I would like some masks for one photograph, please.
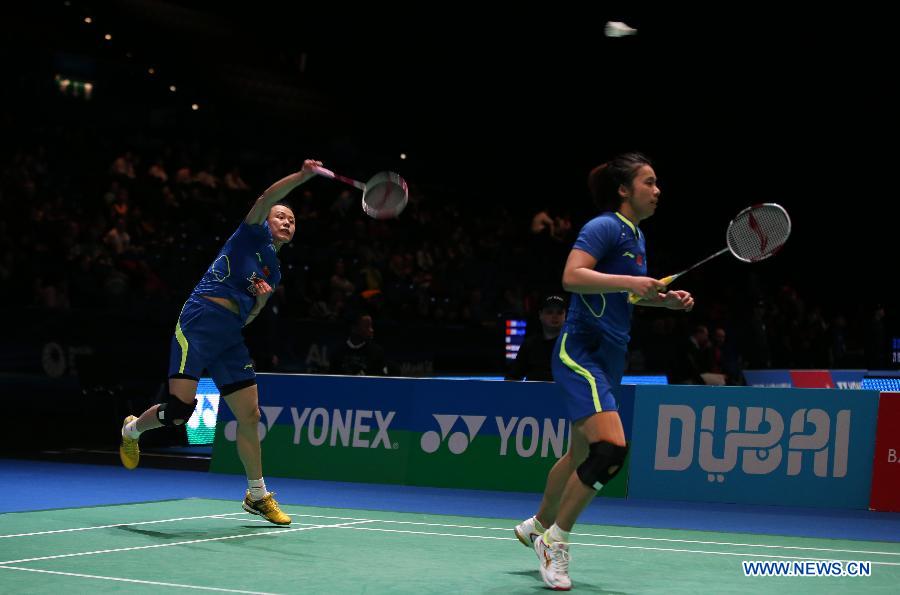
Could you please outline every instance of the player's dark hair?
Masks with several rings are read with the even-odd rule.
[[[640,168],[645,165],[653,166],[648,157],[638,152],[629,152],[618,155],[611,160],[592,169],[588,177],[588,186],[596,207],[602,211],[618,210],[623,200],[618,190],[621,185],[630,186]]]
[[[282,206],[290,209],[292,213],[297,213],[293,205],[289,200],[285,199],[280,199],[270,207],[270,210],[276,206]]]

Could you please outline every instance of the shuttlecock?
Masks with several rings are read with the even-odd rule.
[[[605,26],[604,32],[606,37],[621,37],[630,35],[634,35],[637,33],[637,29],[633,28],[622,22],[616,21],[608,21]]]

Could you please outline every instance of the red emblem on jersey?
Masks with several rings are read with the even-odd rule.
[[[268,267],[264,265],[262,272],[265,277],[268,278],[270,274],[270,271]]]
[[[644,262],[643,255],[639,254],[636,257],[636,264],[639,266],[643,266]]]

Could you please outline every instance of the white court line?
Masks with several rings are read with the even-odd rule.
[[[255,595],[276,595],[271,593],[265,592],[250,591],[221,588],[173,583],[122,578],[56,571],[8,566],[4,566],[0,565],[0,569],[5,569],[48,574],[94,579],[114,581],[150,585],[221,592],[235,593]]]
[[[82,531],[140,525],[161,523],[210,518],[220,518],[232,515],[247,514],[244,512],[234,512],[232,513],[226,513],[210,515],[184,517],[147,521],[132,522],[95,526],[64,529],[33,532],[29,533],[11,534],[0,535],[0,538],[7,538],[31,536],[54,534],[70,532]]]
[[[296,532],[320,528],[339,528],[343,526],[358,524],[374,521],[363,520],[353,523],[344,523],[332,525],[316,525],[290,529],[278,529],[269,531],[247,534],[191,540],[178,542],[158,544],[82,552],[4,561],[0,562],[1,566],[37,561],[66,558],[90,555],[129,551],[134,551],[191,544],[230,540],[244,538]]]
[[[392,530],[348,526],[356,524],[376,522],[392,524],[454,528],[467,528],[497,531],[510,531],[509,527],[505,528],[376,519],[321,515],[293,514],[298,517],[353,521],[334,525],[314,525],[291,529],[278,529],[262,533],[195,540],[165,544],[114,549],[9,561],[0,564],[9,564],[76,556],[137,550],[248,537],[332,527],[388,532],[480,539],[513,540],[513,538]],[[753,544],[631,536],[582,533],[572,533],[572,535],[603,538],[646,540],[651,541],[744,547],[771,548],[791,550],[818,551],[837,553],[852,553],[896,556],[900,553],[875,551],[760,544]],[[58,533],[134,525],[149,524],[206,518],[229,520],[259,522],[267,522],[260,519],[240,519],[228,517],[245,514],[241,512],[219,514],[148,521],[20,534],[0,535],[0,538]],[[791,558],[787,556],[781,556],[764,554],[719,552],[670,548],[660,548],[603,544],[575,543],[579,545],[627,549],[637,549],[691,553],[702,553],[716,555],[744,555],[752,557],[779,558]],[[900,566],[900,563],[882,562],[873,562],[880,565]]]
[[[713,555],[738,556],[757,558],[773,558],[795,560],[807,560],[816,561],[839,562],[845,563],[851,560],[811,557],[798,558],[789,556],[783,556],[771,554],[748,552],[721,552],[671,548],[662,548],[643,546],[632,546],[605,544],[593,544],[587,543],[571,542],[572,545],[579,545],[595,547],[622,549],[633,549],[655,551],[665,551],[683,553],[696,553]],[[872,561],[871,563],[877,565],[900,566],[900,562],[888,562]]]
[[[794,550],[817,551],[839,553],[848,553],[871,554],[890,556],[900,556],[900,552],[893,552],[828,548],[763,544],[757,544],[724,542],[662,538],[634,536],[624,536],[584,533],[573,533],[570,535],[604,538],[627,539],[679,543],[683,543],[707,545],[717,545],[743,547],[772,548]],[[809,538],[804,537],[804,539],[813,539]]]
[[[570,535],[611,539],[636,540],[707,545],[762,548],[839,553],[870,554],[888,556],[900,556],[900,552],[892,552],[830,548],[725,542],[617,535],[574,532]],[[27,533],[0,535],[0,539],[5,538],[43,535],[119,527],[182,521],[208,518],[266,523],[267,521],[261,519],[227,518],[245,514],[243,511],[219,514],[125,523]],[[375,521],[383,523],[452,528],[466,528],[497,531],[510,531],[508,527],[491,527],[392,520],[303,514],[294,514],[295,517],[318,518],[333,520],[360,521]]]
[[[738,556],[758,558],[775,558],[796,560],[798,558],[787,556],[781,556],[772,554],[731,552],[720,552],[685,549],[651,547],[643,546],[633,546],[606,544],[598,544],[574,542],[570,542],[571,545],[619,549],[628,549],[685,553],[732,556]],[[479,539],[506,540],[518,540],[514,538],[452,534],[448,533],[436,533],[417,531],[371,528],[351,526],[349,522],[345,526],[335,525],[336,528],[344,529],[407,534],[428,535],[447,537],[457,537]],[[847,560],[841,560],[825,558],[799,558],[804,560],[837,562],[847,562]],[[900,566],[900,562],[883,562],[873,561],[872,564],[894,566]]]
[[[730,546],[737,547],[751,547],[777,549],[840,553],[871,554],[889,556],[900,556],[900,552],[894,552],[812,547],[726,542],[631,536],[584,533],[571,532],[571,536],[642,540],[675,543]],[[511,531],[511,527],[491,527],[464,525],[432,523],[376,519],[366,519],[320,515],[294,514],[295,517],[319,518],[342,520],[371,520],[384,523],[452,528],[467,528],[497,531]],[[240,520],[238,519],[225,519],[229,520]]]

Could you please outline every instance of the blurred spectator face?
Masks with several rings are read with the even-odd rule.
[[[560,331],[565,320],[566,312],[565,308],[553,306],[547,306],[540,311],[539,318],[545,332],[550,333]]]
[[[700,348],[706,347],[709,343],[709,333],[707,327],[701,326],[695,329],[693,336],[697,343]]]
[[[293,211],[289,208],[283,205],[276,205],[271,208],[268,218],[268,224],[274,240],[283,244],[291,241],[295,232],[295,220]]]
[[[715,344],[720,346],[724,344],[726,337],[725,330],[721,328],[715,329],[713,339]]]
[[[371,316],[365,315],[359,318],[353,329],[353,334],[358,338],[368,341],[373,339],[374,335],[373,321]]]

